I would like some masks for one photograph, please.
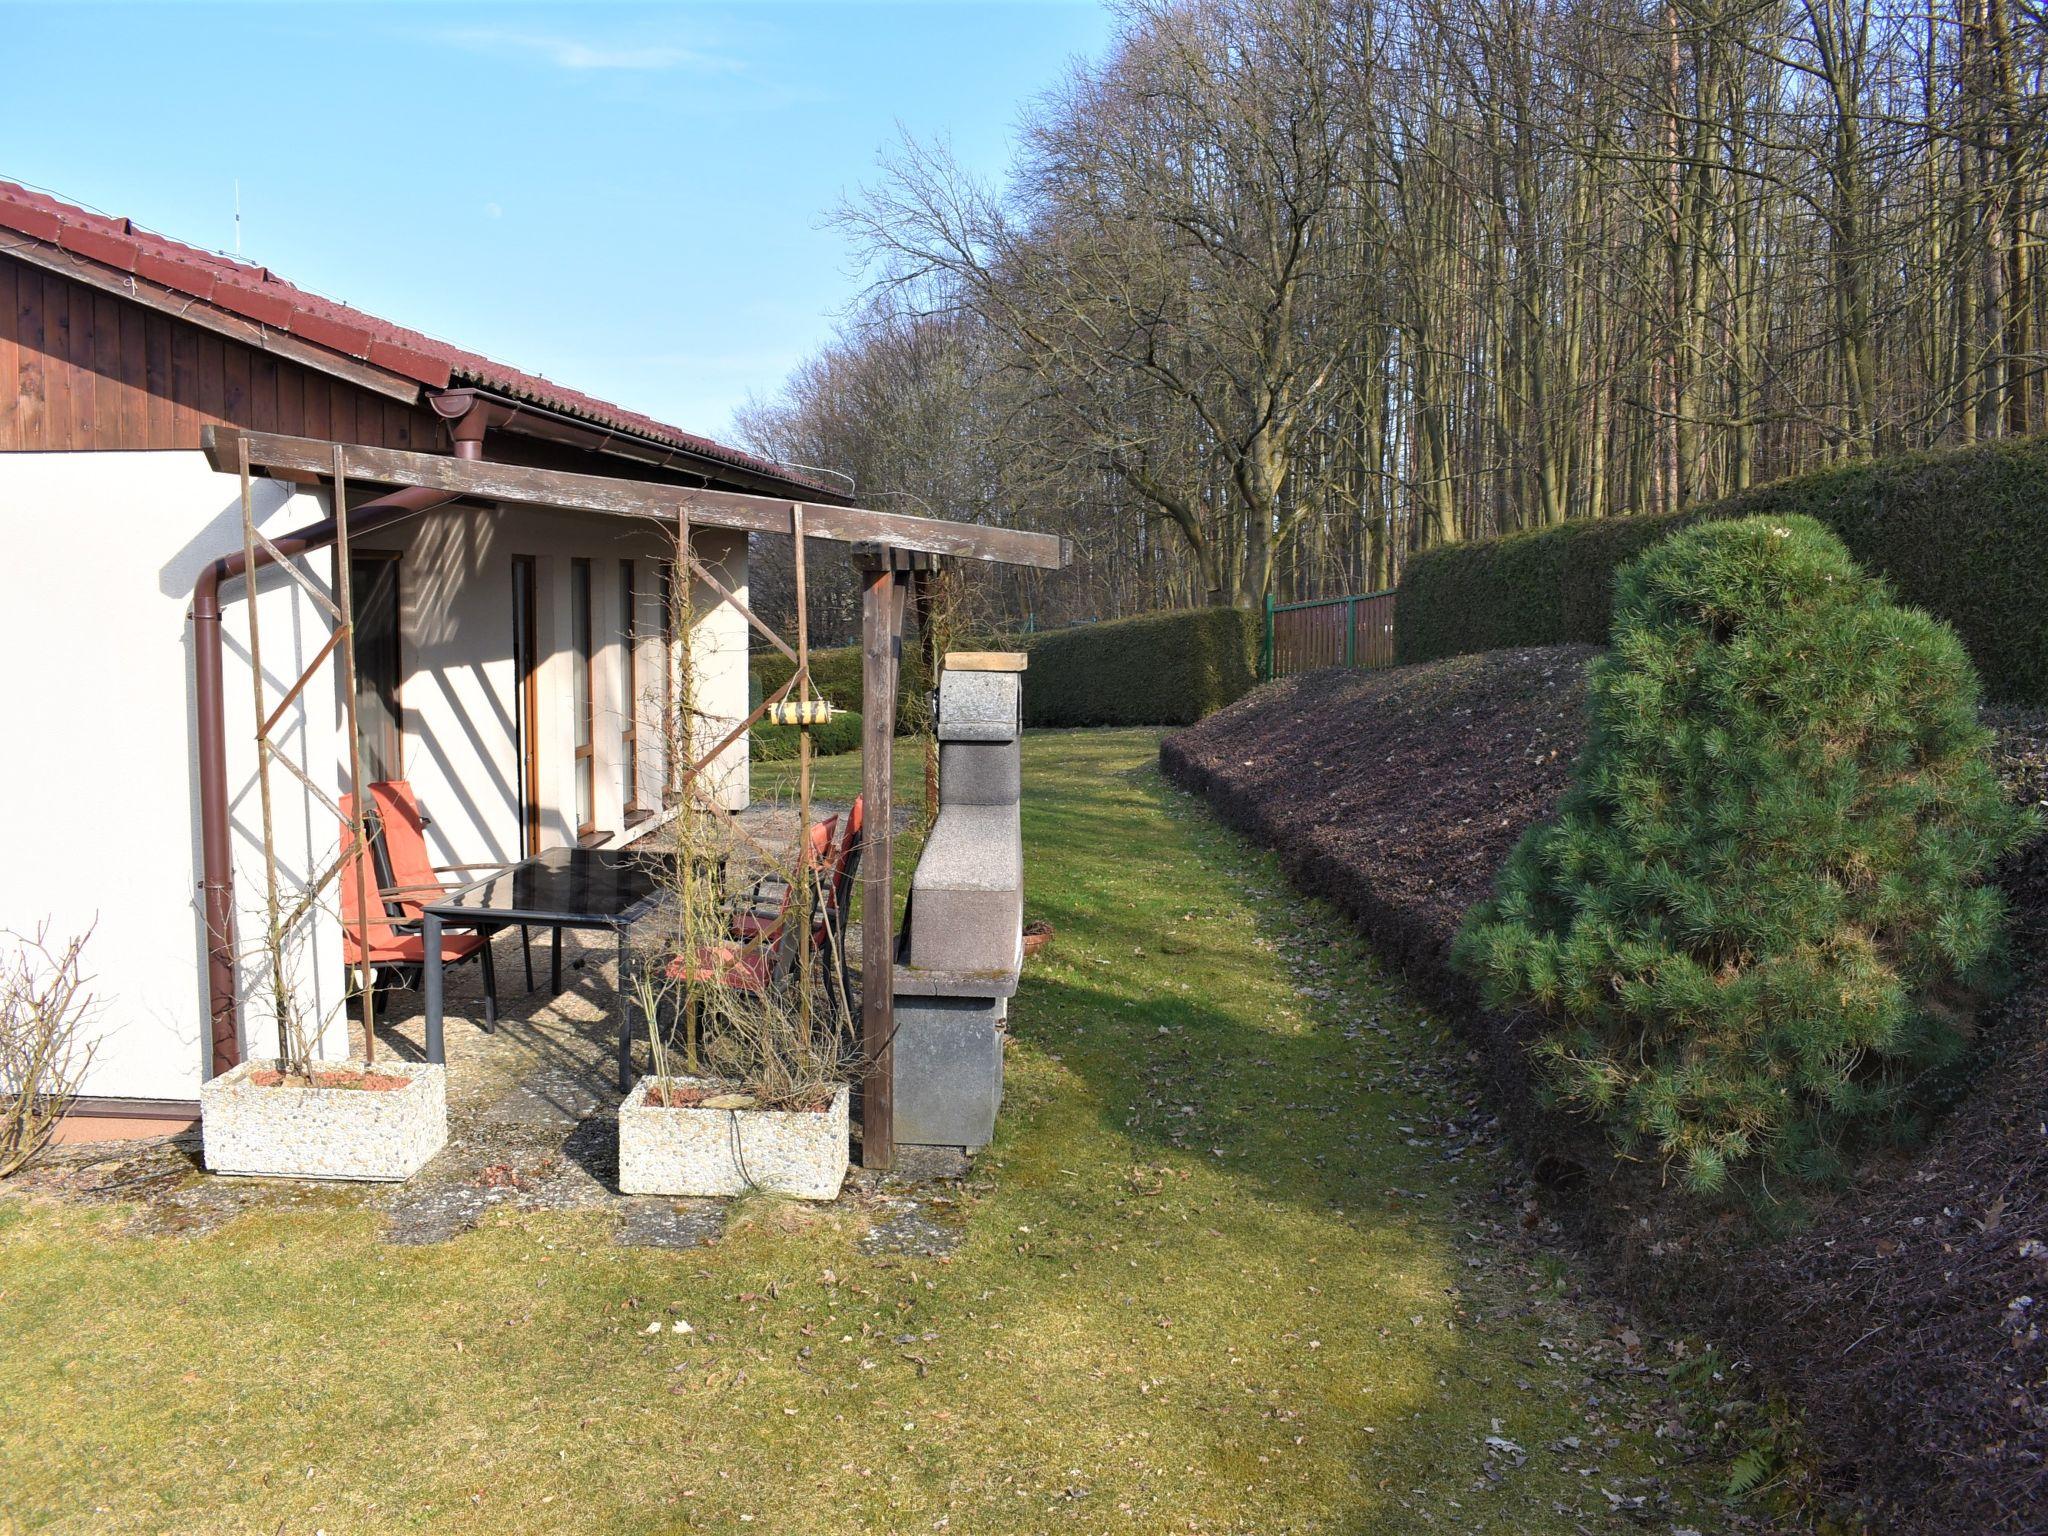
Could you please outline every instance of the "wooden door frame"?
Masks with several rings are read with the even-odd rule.
[[[536,556],[515,554],[510,558],[515,597],[513,650],[514,686],[518,693],[515,718],[522,727],[515,732],[516,771],[521,803],[518,807],[523,857],[531,857],[540,851],[541,819],[538,725],[540,655],[538,641],[539,562]],[[523,595],[524,614],[519,612]],[[521,676],[522,651],[525,668]]]
[[[621,759],[621,824],[631,827],[648,814],[640,804],[643,787],[639,760],[638,695],[639,683],[637,605],[641,595],[636,557],[626,556],[620,558],[619,573],[621,672],[622,691],[619,740]]]

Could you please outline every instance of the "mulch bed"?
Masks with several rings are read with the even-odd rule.
[[[1702,1331],[1758,1361],[1795,1401],[1836,1486],[1855,1491],[1882,1529],[1906,1532],[2048,1533],[2048,1067],[2048,839],[2011,861],[2000,877],[2011,899],[2017,988],[1982,1021],[1982,1061],[1973,1086],[1921,1149],[1870,1159],[1849,1185],[1811,1200],[1791,1229],[1778,1232],[1665,1187],[1653,1167],[1619,1161],[1595,1130],[1538,1103],[1525,1050],[1536,1021],[1486,1014],[1446,960],[1451,938],[1523,831],[1555,809],[1583,739],[1584,668],[1594,651],[1576,646],[1505,651],[1374,673],[1325,672],[1281,681],[1163,742],[1160,761],[1169,778],[1204,796],[1224,819],[1277,851],[1295,882],[1345,908],[1420,989],[1461,1019],[1507,1125],[1535,1169],[1550,1203],[1634,1302],[1665,1326]],[[2016,797],[2048,804],[2048,711],[1991,711],[2003,772]]]
[[[718,1109],[824,1113],[830,1110],[835,1095],[824,1093],[790,1103],[763,1104],[752,1094],[723,1086],[670,1083],[665,1086],[658,1081],[649,1088],[646,1100],[648,1107],[685,1109],[703,1107]]]
[[[253,1070],[247,1080],[256,1086],[267,1087],[283,1086],[382,1092],[399,1090],[411,1085],[412,1078],[369,1070],[331,1069],[312,1073],[310,1083],[296,1078],[288,1079],[282,1071],[272,1068]]]

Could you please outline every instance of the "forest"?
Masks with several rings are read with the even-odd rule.
[[[862,504],[1063,532],[1075,541],[1070,571],[985,579],[985,610],[1010,626],[1051,627],[1163,608],[1289,600],[1391,587],[1411,551],[1569,520],[1673,509],[1823,464],[2048,429],[2048,290],[2039,270],[2048,217],[2048,18],[2036,0],[1148,0],[1127,8],[1104,56],[1076,63],[1021,115],[1011,171],[997,184],[967,174],[943,143],[902,141],[833,215],[865,263],[866,286],[833,340],[739,422],[754,449],[843,479]],[[820,639],[850,636],[850,592],[818,596]],[[781,575],[769,564],[756,582],[772,611]]]

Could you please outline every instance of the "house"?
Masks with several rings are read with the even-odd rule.
[[[213,940],[209,894],[247,931],[262,889],[246,591],[215,564],[243,550],[240,480],[205,453],[208,428],[421,456],[526,472],[521,499],[421,494],[418,516],[366,521],[349,558],[364,778],[406,777],[418,792],[441,863],[506,862],[555,845],[620,845],[659,815],[668,766],[650,716],[673,677],[664,597],[676,558],[675,524],[548,503],[545,487],[614,478],[646,498],[666,487],[828,507],[847,498],[790,470],[304,291],[263,268],[182,244],[11,184],[0,183],[0,649],[8,749],[0,755],[0,928],[93,934],[86,956],[99,1009],[84,1111],[149,1126],[189,1119],[203,1078],[236,1055],[274,1052],[274,1029],[249,1002],[253,967]],[[333,637],[334,625],[307,586],[273,565],[256,580],[267,707],[283,709],[273,735],[331,796],[347,790],[345,702],[331,655],[296,699],[287,692]],[[719,740],[748,714],[745,617],[694,593],[694,702]],[[309,881],[337,855],[338,823],[317,796],[274,773],[276,861],[289,881]],[[251,491],[262,533],[277,540],[330,519],[333,478],[319,467],[260,466]],[[313,922],[295,984],[328,1031],[327,1054],[345,1049],[339,933],[328,918]],[[748,535],[742,523],[694,528],[696,560],[744,600]],[[747,803],[745,733],[717,763],[715,795],[730,808]],[[295,563],[331,594],[339,585],[331,546]],[[221,826],[209,819],[209,752],[223,778]],[[372,476],[349,476],[351,505],[389,491]]]

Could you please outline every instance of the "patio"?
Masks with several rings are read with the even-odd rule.
[[[415,1178],[398,1187],[340,1186],[302,1180],[190,1178],[201,1167],[198,1131],[155,1143],[58,1146],[30,1182],[65,1197],[139,1199],[133,1234],[208,1232],[248,1210],[354,1202],[383,1214],[383,1240],[412,1245],[444,1242],[470,1230],[490,1211],[614,1212],[617,1242],[629,1247],[690,1248],[719,1236],[728,1202],[620,1195],[618,1191],[615,1060],[619,1001],[617,944],[610,933],[567,931],[562,935],[562,991],[550,994],[546,929],[533,931],[535,988],[527,990],[516,928],[495,937],[500,994],[496,1030],[483,1030],[483,985],[478,966],[450,967],[445,976],[448,1144]],[[887,1175],[854,1167],[840,1200],[874,1223],[863,1245],[873,1252],[943,1254],[959,1239],[934,1213],[950,1203],[941,1183],[965,1174],[968,1160],[927,1149],[903,1149],[898,1168]],[[415,989],[379,993],[376,1048],[382,1057],[426,1059],[423,993]],[[796,836],[796,807],[770,798],[736,818],[747,837],[769,850],[790,846]],[[849,800],[817,798],[812,813],[821,818],[846,811]],[[898,834],[909,831],[914,813],[900,804],[894,817]],[[352,1051],[364,1050],[360,1015],[350,1017]],[[857,955],[861,929],[856,921],[847,941]],[[734,875],[741,884],[755,872],[750,866]]]
[[[211,1085],[223,1085],[206,1114],[208,1127],[225,1126],[218,1147],[210,1135],[208,1165],[226,1172],[410,1177],[438,1142],[441,1088],[438,1066],[450,1052],[439,1034],[444,1014],[461,995],[444,996],[444,965],[467,957],[479,928],[461,908],[466,900],[480,903],[502,920],[516,918],[540,933],[550,922],[587,917],[598,928],[640,908],[608,873],[606,897],[591,905],[581,902],[583,873],[570,873],[568,888],[557,887],[558,873],[538,871],[533,858],[551,858],[561,849],[606,851],[610,858],[631,839],[632,818],[611,830],[597,825],[598,783],[616,778],[622,787],[617,808],[658,815],[642,790],[661,781],[660,802],[692,819],[702,811],[730,819],[729,788],[737,773],[739,803],[746,802],[747,734],[759,720],[807,724],[830,712],[813,694],[809,680],[803,551],[811,538],[849,545],[862,585],[862,686],[868,708],[862,733],[860,797],[869,814],[856,851],[867,906],[894,913],[893,728],[900,659],[943,556],[1056,568],[1071,558],[1065,541],[1034,533],[834,505],[814,506],[752,495],[605,479],[582,474],[499,464],[466,453],[452,458],[209,427],[202,438],[213,467],[240,476],[243,552],[214,563],[194,591],[197,652],[200,812],[209,1004],[212,1021]],[[620,623],[620,755],[614,763],[602,758],[597,739],[613,733],[600,727],[591,678],[599,670],[591,636],[592,561],[579,555],[572,560],[568,624],[574,719],[573,813],[550,836],[542,836],[537,816],[539,763],[525,746],[517,746],[518,772],[499,772],[495,762],[475,781],[458,776],[443,782],[447,800],[466,808],[476,795],[503,790],[502,816],[522,816],[521,847],[541,850],[522,865],[517,882],[463,894],[449,887],[449,901],[417,900],[417,892],[444,888],[438,875],[429,874],[421,794],[401,784],[406,808],[385,807],[379,812],[389,828],[405,822],[419,856],[413,872],[376,871],[354,851],[370,848],[366,755],[360,720],[383,712],[404,722],[399,740],[414,736],[432,753],[447,751],[443,733],[419,729],[375,694],[366,702],[359,687],[349,578],[356,535],[379,533],[464,499],[495,505],[535,505],[673,538],[671,560],[660,584],[665,599],[651,628],[641,623],[639,556],[622,563],[623,593],[614,616]],[[410,1102],[436,1106],[413,1117],[417,1133],[393,1140],[388,1127],[350,1133],[343,1143],[311,1136],[304,1149],[291,1144],[301,1130],[287,1131],[245,1095],[251,1084],[226,1075],[255,1047],[245,1048],[241,967],[236,938],[236,876],[224,766],[225,730],[221,681],[220,582],[256,575],[272,567],[299,585],[335,621],[331,636],[284,690],[274,711],[268,704],[265,663],[252,605],[248,650],[254,683],[260,822],[259,882],[264,900],[252,975],[271,977],[270,1019],[278,1056],[292,1073],[309,1074],[313,1060],[338,1060],[339,1031],[330,1045],[305,1033],[286,1037],[282,1020],[325,1017],[313,1036],[328,1032],[335,1014],[304,995],[306,977],[339,969],[315,949],[312,965],[299,967],[294,948],[315,927],[327,881],[340,878],[341,955],[351,967],[415,964],[425,954],[420,1039],[405,1035],[406,1022],[373,1016],[366,1032],[380,1040],[396,1024],[402,1060],[413,1050],[424,1065],[411,1079],[425,1084]],[[879,925],[846,946],[870,984],[862,988],[847,1035],[858,1042],[861,1164],[876,1171],[893,1168],[897,1143],[894,1120],[897,963],[896,934]],[[950,925],[978,901],[986,910],[976,922],[1014,932],[1020,921],[1021,871],[1016,853],[1014,766],[1017,719],[1014,679],[1005,688],[985,679],[960,685],[966,701],[987,694],[1009,700],[1002,721],[978,721],[971,701],[962,720],[976,751],[1006,740],[1013,794],[985,831],[958,839],[971,859],[1009,844],[1008,875],[992,898],[950,888],[932,897],[940,925]],[[744,599],[743,539],[723,574],[699,557],[697,535],[709,528],[730,535],[788,535],[798,555],[795,645],[762,622]],[[331,654],[336,657],[347,707],[338,745],[349,789],[338,801],[271,734]],[[257,528],[253,487],[260,474],[328,475],[337,512],[327,521],[274,540]],[[308,794],[305,812],[314,821],[322,810],[350,830],[335,861],[308,853],[281,855],[272,808],[273,766],[285,770]],[[745,646],[750,630],[796,665],[787,683],[743,713],[717,706],[707,691],[744,680]],[[663,711],[687,704],[690,723],[664,712],[660,760],[642,763],[645,740],[638,649],[654,634],[663,644],[647,675],[666,674]],[[966,974],[957,958],[918,955],[918,942],[931,949],[935,924],[926,923],[911,948],[910,968],[933,977],[942,1002],[925,1013],[959,1011],[954,998]],[[323,593],[293,561],[332,547],[340,574],[338,600]],[[977,1036],[983,1056],[1016,981],[1013,961],[999,997],[988,998]],[[764,967],[778,985],[784,968],[780,939],[732,965]],[[933,1144],[980,1145],[988,1137],[985,1125],[921,1138]],[[732,632],[709,646],[710,669],[699,668],[697,638],[714,617]],[[347,488],[362,479],[403,488],[351,507]],[[393,1157],[395,1173],[371,1168],[353,1148],[402,1147]],[[550,1081],[526,1097],[581,1106],[585,1099]],[[579,1062],[587,1073],[589,1053],[555,1043],[540,1054],[554,1063]],[[411,675],[438,688],[448,686],[447,667],[415,661]],[[501,712],[507,720],[533,715],[531,675],[522,701],[508,701]],[[763,989],[763,980],[738,985],[724,978],[721,959],[703,981]],[[587,973],[594,962],[588,941],[574,945]],[[348,1040],[348,1047],[371,1055],[375,1045],[369,1038]],[[369,899],[372,879],[383,892],[382,916]],[[515,582],[514,611],[527,611],[530,601]],[[468,871],[482,866],[459,858],[439,868]],[[513,638],[513,662],[534,643]],[[1021,671],[1021,659],[999,659],[1002,670]],[[798,799],[810,799],[808,780],[799,775]],[[854,858],[841,847],[840,869],[850,872]],[[395,868],[400,855],[387,846],[384,860]],[[448,1084],[451,1113],[461,1089]],[[505,1022],[517,1023],[519,1010],[510,1007]],[[444,921],[454,942],[442,942]],[[350,1109],[351,1122],[370,1123]],[[385,768],[385,780],[404,777]],[[770,932],[789,932],[778,920]],[[691,1179],[672,1187],[699,1187]],[[458,845],[451,837],[443,858]],[[419,933],[400,932],[417,922]]]
[[[131,1237],[204,1235],[249,1212],[356,1205],[382,1214],[381,1240],[400,1245],[437,1244],[461,1236],[491,1212],[609,1212],[617,1218],[612,1240],[625,1247],[688,1249],[720,1236],[730,1201],[621,1195],[617,1190],[616,1087],[612,1080],[616,949],[607,936],[564,934],[564,992],[550,998],[542,969],[537,990],[506,989],[495,1034],[477,1027],[483,995],[472,970],[452,975],[447,993],[449,1143],[412,1181],[392,1188],[289,1180],[202,1178],[198,1129],[158,1141],[71,1144],[51,1148],[41,1165],[15,1182],[21,1189],[85,1203],[136,1202],[124,1232]],[[862,1251],[934,1256],[950,1252],[960,1238],[946,1216],[953,1203],[947,1184],[966,1171],[966,1162],[929,1159],[886,1175],[854,1167],[839,1202],[867,1225]],[[423,1021],[415,993],[410,1007],[380,1025],[380,1047],[410,1058],[421,1054]],[[501,936],[500,962],[516,975],[516,939]]]

